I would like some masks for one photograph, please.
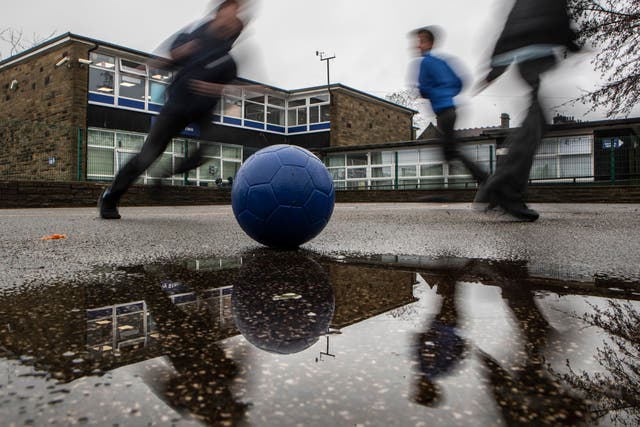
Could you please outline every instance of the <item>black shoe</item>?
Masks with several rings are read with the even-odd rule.
[[[490,211],[498,207],[518,221],[533,222],[539,218],[539,213],[532,209],[528,208],[526,204],[517,196],[508,197],[502,189],[492,188],[487,180],[480,188],[476,194],[473,204],[474,209],[485,212]]]
[[[520,201],[521,202],[503,202],[498,204],[507,213],[516,219],[520,221],[527,222],[532,222],[536,221],[539,217],[539,213],[534,210],[529,208],[524,202]]]
[[[110,197],[109,189],[106,189],[100,196],[98,200],[98,206],[100,217],[103,219],[120,219],[121,217],[118,211],[117,205],[117,201],[112,200]]]

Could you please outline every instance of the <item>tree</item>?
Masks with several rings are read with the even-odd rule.
[[[607,116],[628,115],[640,96],[640,0],[569,0],[570,11],[577,26],[578,42],[584,46],[595,48],[598,52],[592,60],[595,70],[600,72],[603,80],[602,86],[571,101],[591,105],[591,112],[604,105],[607,109]]]
[[[47,36],[43,37],[34,33],[30,39],[25,38],[23,30],[18,30],[11,28],[0,29],[0,43],[8,45],[8,57],[12,56],[20,52],[37,45],[50,38],[55,35],[55,30]],[[4,59],[3,53],[3,49],[0,49],[0,59]]]
[[[396,104],[418,111],[420,113],[413,115],[413,125],[421,131],[428,126],[429,123],[424,114],[424,100],[415,89],[408,89],[397,92],[394,92],[386,95],[385,99]]]

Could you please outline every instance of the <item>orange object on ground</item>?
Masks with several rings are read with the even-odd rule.
[[[41,237],[41,240],[48,240],[65,239],[66,237],[66,235],[62,234],[51,234],[53,235]]]

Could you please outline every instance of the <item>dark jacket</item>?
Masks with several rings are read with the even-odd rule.
[[[516,0],[514,5],[507,19],[501,34],[495,45],[492,57],[507,52],[520,48],[536,44],[562,45],[573,51],[579,50],[576,40],[577,36],[571,27],[570,19],[567,10],[567,0]]]

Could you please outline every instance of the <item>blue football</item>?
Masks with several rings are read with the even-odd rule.
[[[232,206],[234,214],[241,228],[252,238],[263,245],[276,248],[295,248],[317,236],[327,224],[332,214],[335,202],[335,192],[332,179],[327,169],[317,157],[306,149],[296,146],[282,144],[267,147],[250,156],[237,173],[232,186]]]

